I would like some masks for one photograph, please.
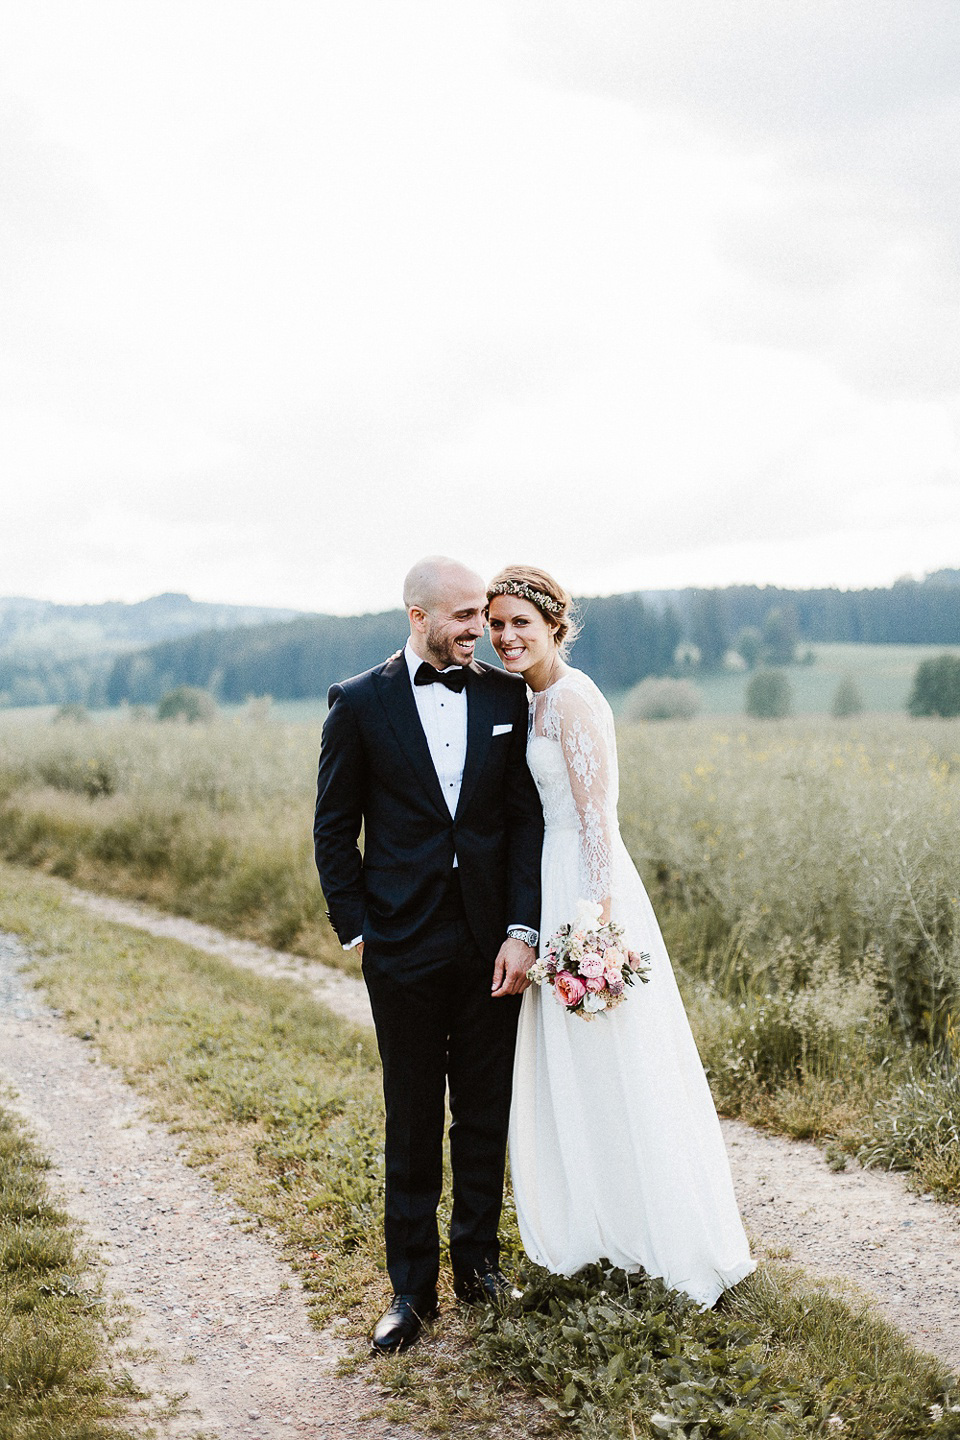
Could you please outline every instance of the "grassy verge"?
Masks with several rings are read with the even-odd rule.
[[[525,1276],[524,1296],[499,1319],[458,1315],[445,1295],[443,1318],[431,1343],[370,1371],[388,1394],[388,1412],[413,1418],[435,1434],[570,1434],[592,1437],[761,1437],[780,1440],[835,1432],[867,1440],[960,1435],[956,1395],[941,1368],[915,1351],[891,1328],[817,1288],[765,1265],[716,1311],[703,1315],[656,1284],[597,1269],[568,1281],[525,1267],[509,1200],[503,1224],[508,1263]],[[40,980],[73,1029],[94,1036],[102,1051],[149,1098],[156,1114],[180,1132],[188,1152],[259,1219],[273,1225],[306,1284],[317,1320],[344,1314],[354,1335],[363,1335],[385,1295],[380,1234],[382,1184],[380,1075],[370,1039],[330,1016],[293,983],[263,980],[180,946],[92,920],[64,902],[55,881],[0,867],[0,925],[18,931],[40,955]]]
[[[12,725],[0,716],[0,856],[120,897],[138,899],[277,948],[290,949],[359,974],[356,957],[340,950],[327,923],[309,841],[320,727],[255,726],[226,722],[199,727],[144,724],[72,726]]]
[[[44,1174],[48,1166],[13,1113],[0,1107],[0,1436],[5,1440],[128,1440],[130,1432],[123,1423],[124,1391],[110,1371],[105,1332],[96,1285],[89,1276],[73,1224],[51,1199]]]

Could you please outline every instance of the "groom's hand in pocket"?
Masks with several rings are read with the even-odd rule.
[[[519,994],[529,987],[527,972],[535,961],[535,949],[518,938],[512,937],[505,940],[501,946],[495,962],[491,995],[495,998],[500,996]]]

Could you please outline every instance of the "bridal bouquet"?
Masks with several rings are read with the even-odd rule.
[[[626,997],[626,990],[637,980],[646,983],[649,978],[649,955],[627,949],[622,943],[623,927],[612,922],[600,924],[601,906],[581,899],[574,921],[559,928],[549,941],[545,952],[528,971],[528,978],[538,985],[551,987],[559,1003],[585,1020],[592,1020],[597,1014],[617,1007]]]

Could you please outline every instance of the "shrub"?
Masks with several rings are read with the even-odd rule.
[[[768,611],[763,623],[763,649],[766,660],[772,665],[791,664],[795,658],[797,644],[796,623],[792,609],[773,608]]]
[[[647,677],[629,691],[625,699],[622,712],[623,718],[629,721],[658,720],[680,718],[691,718],[698,713],[701,707],[701,692],[691,681],[679,679]]]
[[[852,676],[847,675],[840,682],[834,694],[831,704],[831,714],[836,718],[845,718],[861,714],[865,707],[863,695]]]
[[[792,1079],[839,1073],[854,1056],[862,1062],[873,1049],[881,1050],[885,1028],[883,959],[876,950],[849,961],[843,959],[838,942],[795,941],[787,936],[768,953],[749,956],[750,974],[711,975],[710,993],[741,991],[742,1000],[716,1006],[698,1041],[717,1101],[732,1113],[737,1113],[743,1088],[772,1090]]]
[[[180,720],[190,723],[210,721],[216,713],[216,703],[213,697],[208,691],[192,686],[182,685],[164,695],[157,705],[157,719],[161,721],[170,720]]]
[[[88,722],[90,718],[88,710],[82,703],[66,703],[60,705],[52,718],[55,723],[67,722],[82,723]]]
[[[754,627],[746,627],[739,632],[735,642],[735,648],[749,668],[753,669],[760,663],[763,647],[763,638],[760,631]]]
[[[913,686],[908,702],[909,713],[914,716],[936,716],[951,718],[960,715],[960,657],[948,652],[922,661],[915,672]]]
[[[867,1166],[875,1165],[893,1170],[916,1171],[924,1184],[943,1197],[955,1200],[960,1197],[960,1070],[941,1062],[932,1062],[899,1085],[889,1098],[879,1101],[873,1111],[872,1133],[860,1152],[860,1160]]]
[[[758,670],[752,676],[747,686],[745,700],[746,713],[757,718],[784,718],[792,712],[792,688],[786,675],[781,670]]]

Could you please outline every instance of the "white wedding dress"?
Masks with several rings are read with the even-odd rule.
[[[544,807],[541,942],[573,919],[580,899],[611,902],[611,918],[625,928],[624,944],[651,956],[650,982],[633,986],[618,1009],[586,1021],[566,1012],[549,987],[531,986],[523,998],[516,1054],[510,1132],[510,1160],[520,1233],[528,1256],[554,1273],[570,1274],[601,1257],[626,1270],[642,1269],[706,1307],[754,1268],[737,1206],[719,1122],[662,937],[646,891],[621,838],[617,818],[618,778],[613,716],[607,701],[586,674],[572,669],[532,699],[528,761]]]

